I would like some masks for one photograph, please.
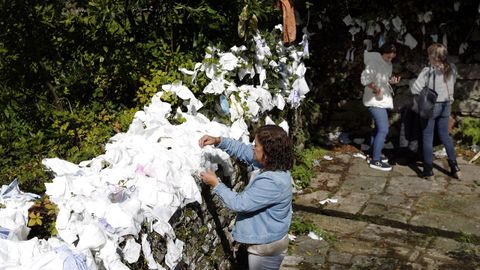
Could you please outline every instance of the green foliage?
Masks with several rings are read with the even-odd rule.
[[[296,163],[293,167],[291,171],[292,177],[295,183],[298,187],[302,189],[308,187],[312,179],[315,175],[314,166],[314,161],[318,161],[322,159],[322,158],[328,151],[322,148],[310,148],[303,150],[296,150],[300,153],[296,153]]]
[[[295,185],[301,189],[308,187],[310,184],[311,180],[315,175],[314,171],[310,168],[303,164],[299,164],[301,165],[294,165],[291,171],[292,178],[294,179]]]
[[[313,232],[324,239],[326,241],[330,243],[332,243],[336,241],[336,237],[333,235],[320,228],[314,223],[312,221],[297,217],[293,217],[292,220],[291,227],[290,225],[289,233],[295,235],[306,235],[310,232]]]
[[[459,232],[461,233],[456,237],[456,240],[462,243],[469,244],[478,244],[480,239],[480,238],[472,234],[467,233],[463,232]]]
[[[461,126],[461,132],[466,140],[467,141],[473,144],[479,145],[480,143],[480,119],[476,118],[468,117],[466,117],[462,119]]]
[[[49,111],[39,103],[36,107],[42,123],[38,123],[33,119],[25,120],[21,110],[14,110],[13,106],[5,108],[2,116],[7,120],[0,123],[0,152],[3,157],[0,161],[0,171],[3,183],[9,183],[13,178],[18,177],[23,190],[40,194],[44,192],[44,182],[49,178],[40,161],[46,157],[60,157],[76,163],[96,156],[103,153],[103,146],[112,135],[116,132],[126,131],[136,109],[123,109],[110,103],[101,104],[93,103],[86,106],[76,105],[67,110],[61,111],[55,110]],[[43,128],[45,131],[36,129]]]
[[[259,19],[265,22],[268,17],[274,15],[273,5],[268,5],[268,1],[256,0],[244,0],[244,5],[238,17],[237,33],[240,38],[244,38],[246,40],[249,36],[253,35],[257,32]],[[269,28],[268,26],[264,28]]]
[[[153,95],[162,90],[161,86],[165,84],[170,84],[181,81],[186,83],[187,87],[195,87],[191,89],[194,93],[199,91],[198,85],[190,83],[192,79],[188,76],[184,75],[179,71],[179,67],[193,70],[194,66],[193,55],[191,54],[179,52],[171,52],[167,46],[164,49],[165,54],[171,56],[162,59],[159,63],[153,63],[152,67],[149,71],[148,77],[141,77],[139,81],[143,84],[137,91],[136,99],[139,105],[145,105],[149,103]],[[177,99],[174,97],[167,97],[166,95],[164,101],[175,103]]]
[[[135,111],[147,104],[160,85],[184,79],[178,68],[182,67],[193,69],[193,60],[203,55],[203,50],[209,43],[216,43],[229,48],[238,38],[236,32],[228,29],[236,29],[236,22],[229,19],[239,14],[243,1],[218,2],[213,0],[184,2],[174,1],[89,1],[85,2],[56,0],[44,2],[29,1],[0,1],[0,66],[0,153],[3,157],[0,161],[0,183],[5,184],[18,177],[23,190],[38,193],[44,192],[44,182],[49,179],[40,162],[44,157],[59,157],[75,162],[91,158],[103,152],[103,144],[116,132],[126,131]],[[196,93],[206,81],[200,76],[197,80],[200,84],[191,88]]]
[[[57,231],[55,226],[56,222],[56,218],[59,210],[57,206],[52,202],[50,201],[48,196],[44,196],[44,197],[36,201],[33,206],[29,210],[28,218],[29,218],[27,226],[32,229],[31,235],[41,238],[48,238],[57,235]]]

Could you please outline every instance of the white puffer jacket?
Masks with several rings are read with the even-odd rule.
[[[365,68],[361,75],[361,82],[365,87],[363,97],[363,104],[368,107],[375,107],[391,109],[393,108],[393,90],[389,83],[389,80],[392,74],[392,64],[385,61],[382,57],[380,53],[376,52],[372,52],[364,51],[364,58]],[[383,91],[383,99],[379,100],[375,99],[375,94],[371,88],[367,86],[369,84],[373,82],[377,86]]]

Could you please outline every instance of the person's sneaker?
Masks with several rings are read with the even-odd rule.
[[[375,169],[383,171],[390,171],[392,170],[392,166],[387,163],[380,161],[372,161],[369,163],[369,167]]]
[[[386,163],[390,162],[389,161],[387,157],[383,154],[382,154],[380,158],[381,162]],[[370,164],[370,163],[372,159],[370,156],[367,156],[367,160],[366,158],[368,164]]]

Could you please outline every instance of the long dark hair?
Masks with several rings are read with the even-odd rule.
[[[396,55],[397,51],[395,44],[390,42],[388,42],[384,44],[379,48],[379,53],[383,55],[384,54],[395,53]]]
[[[290,170],[293,164],[293,157],[291,141],[287,133],[281,127],[274,125],[266,125],[259,128],[256,133],[256,140],[263,146],[263,150],[265,158],[265,162],[263,170],[269,170],[273,171],[278,170],[287,171],[285,170]]]

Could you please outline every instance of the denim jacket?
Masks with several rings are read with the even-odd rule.
[[[215,194],[219,197],[226,207],[233,211],[237,212],[237,216],[235,225],[232,234],[235,240],[241,243],[252,244],[264,244],[273,242],[279,240],[287,234],[291,222],[292,214],[292,191],[291,176],[289,171],[262,171],[251,180],[242,192],[238,193],[231,190],[221,182],[213,189]],[[222,137],[221,142],[218,147],[229,154],[250,165],[260,165],[253,158],[253,146],[244,144],[235,140]]]

